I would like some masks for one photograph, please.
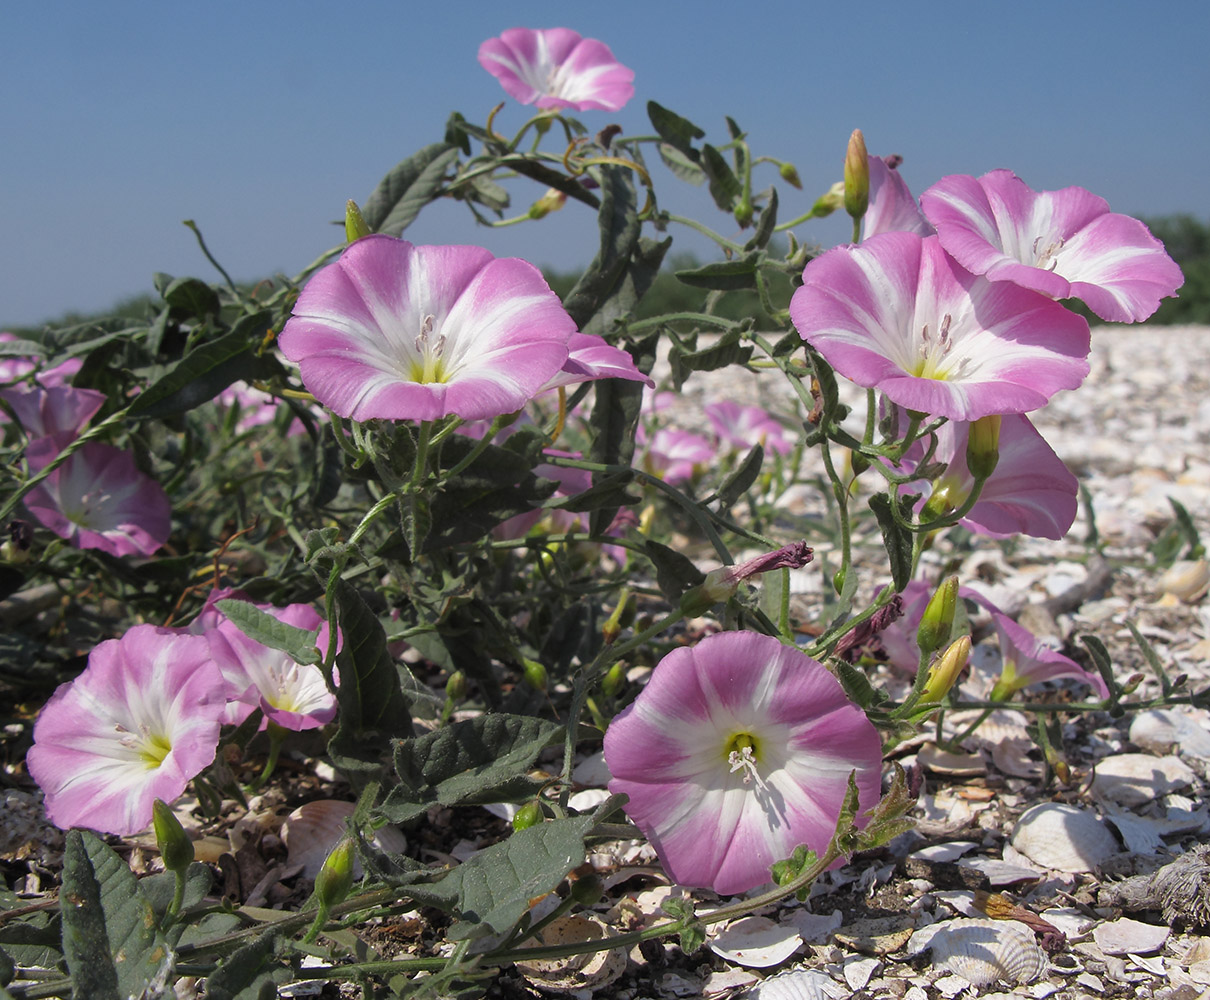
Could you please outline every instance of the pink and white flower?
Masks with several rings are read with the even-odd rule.
[[[95,390],[76,388],[67,384],[59,384],[46,388],[38,386],[0,390],[0,395],[11,407],[29,440],[26,452],[31,468],[37,470],[43,467],[74,439],[106,402],[105,394]]]
[[[993,612],[992,617],[999,639],[1002,661],[1002,671],[989,697],[993,701],[1011,698],[1014,693],[1029,685],[1062,679],[1074,679],[1090,685],[1102,699],[1109,697],[1108,687],[1099,673],[1085,670],[1074,661],[1044,644],[1040,639],[1010,618],[998,612]]]
[[[303,289],[278,341],[286,357],[300,364],[302,381],[318,400],[341,416],[361,421],[373,419],[435,420],[452,414],[470,421],[512,413],[548,387],[597,377],[597,339],[578,334],[574,323],[536,268],[521,259],[498,259],[485,249],[467,246],[418,246],[383,235],[370,235],[349,245],[337,261],[318,272]],[[606,358],[610,377],[621,364],[616,352]],[[630,365],[631,377],[645,378]]]
[[[60,686],[43,709],[34,727],[34,744],[26,756],[29,771],[44,792],[47,816],[61,828],[79,826],[123,836],[137,833],[151,822],[154,799],[171,802],[183,792],[188,782],[212,762],[217,747],[226,688],[204,638],[143,624],[129,629],[120,639],[103,641],[91,652],[86,670],[73,681]]]
[[[918,204],[897,169],[900,157],[881,157],[869,156],[869,204],[863,220],[863,237],[867,239],[880,233],[905,231],[915,233],[922,237],[935,234],[934,228],[924,216]]]
[[[96,548],[118,557],[129,555],[150,555],[164,544],[171,533],[172,506],[159,483],[138,470],[132,454],[107,444],[88,442],[69,457],[25,496],[24,505],[40,523],[78,548]]]
[[[670,877],[685,886],[708,886],[721,894],[741,893],[769,881],[771,864],[790,856],[799,844],[822,852],[833,833],[851,773],[855,771],[862,811],[871,808],[880,796],[881,742],[876,730],[822,665],[774,638],[754,632],[723,632],[706,637],[695,646],[675,649],[660,662],[635,702],[611,721],[604,740],[605,758],[613,777],[608,789],[630,796],[625,811],[651,841]]]
[[[618,110],[634,95],[634,71],[619,63],[606,43],[586,38],[568,28],[536,29],[514,28],[482,43],[478,55],[479,63],[499,81],[510,96],[524,104],[535,104],[540,108],[560,108]]]
[[[974,532],[996,538],[1019,534],[1059,540],[1070,530],[1078,510],[1078,481],[1024,414],[1010,414],[1001,418],[997,466],[984,484],[977,502],[960,522]],[[970,423],[950,421],[937,430],[937,446],[932,459],[948,466],[932,485],[933,493],[946,489],[951,508],[959,507],[969,496],[975,481],[967,466],[966,454]],[[917,443],[906,454],[904,464],[908,470],[924,455],[923,443]],[[904,492],[917,492],[921,488],[919,483],[900,488]],[[929,498],[927,487],[921,503]]]
[[[1011,171],[1000,169],[977,178],[967,175],[948,175],[921,196],[924,213],[936,228],[943,248],[967,269],[997,282],[1011,282],[1057,299],[1078,296],[1102,319],[1118,322],[1138,322],[1154,314],[1162,298],[1173,295],[1185,280],[1179,268],[1140,220],[1110,212],[1108,202],[1080,187],[1070,187],[1056,191],[1035,192]]]
[[[793,443],[784,425],[760,406],[738,404],[733,401],[720,401],[704,405],[703,410],[719,439],[738,451],[746,452],[759,442],[767,452],[779,455],[787,455],[793,448]]]
[[[337,697],[329,690],[321,670],[315,664],[299,664],[282,651],[266,646],[245,634],[224,615],[216,625],[205,632],[213,657],[229,687],[230,703],[223,721],[238,725],[257,707],[261,708],[266,720],[293,731],[317,728],[331,721],[337,713]],[[292,604],[281,608],[257,603],[259,609],[292,626],[317,632],[316,645],[323,651],[328,646],[329,625],[314,608],[305,604]],[[239,594],[215,594],[215,600],[223,597],[240,598]]]
[[[673,427],[663,427],[658,429],[649,437],[640,424],[636,438],[639,445],[647,445],[642,458],[646,470],[672,486],[690,481],[707,464],[717,456],[717,449],[708,439],[699,434]]]
[[[1056,391],[1078,387],[1089,370],[1090,333],[1086,321],[1042,295],[1008,283],[994,283],[966,272],[945,253],[937,237],[922,238],[914,233],[887,231],[857,246],[838,247],[809,262],[790,304],[791,317],[801,336],[838,372],[861,386],[879,388],[890,400],[912,410],[969,421],[988,415],[1025,412],[1043,406]]]

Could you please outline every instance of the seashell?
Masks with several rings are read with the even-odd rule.
[[[1163,755],[1178,749],[1182,754],[1210,760],[1210,714],[1202,710],[1172,708],[1168,709],[1153,709],[1138,713],[1131,722],[1128,739],[1139,748]]]
[[[1165,945],[1171,930],[1166,926],[1158,926],[1127,918],[1119,919],[1098,925],[1093,931],[1093,938],[1098,947],[1107,955],[1145,954],[1157,951]]]
[[[981,755],[977,753],[955,753],[942,750],[934,744],[930,743],[920,749],[917,755],[917,763],[936,774],[960,776],[972,776],[985,774],[987,770],[986,764]]]
[[[1201,600],[1210,588],[1210,563],[1206,559],[1178,561],[1162,574],[1157,582],[1156,589],[1161,594],[1170,594],[1185,603],[1192,604]]]
[[[545,990],[570,993],[601,988],[614,982],[624,973],[626,966],[626,954],[621,948],[607,950],[555,959],[540,959],[516,962],[516,968],[531,984]],[[577,914],[557,918],[522,947],[531,947],[575,944],[588,941],[605,941],[611,936],[604,923],[593,914]]]
[[[1046,971],[1048,964],[1045,954],[1035,942],[1033,933],[1028,927],[1015,921],[989,920],[955,920],[945,923],[943,932],[935,932],[930,942],[935,965],[960,976],[975,985],[986,985],[1001,979],[1020,984],[1032,982]]]
[[[1012,847],[1033,861],[1049,869],[1072,873],[1093,871],[1108,858],[1119,851],[1118,843],[1105,823],[1092,812],[1072,805],[1052,803],[1042,803],[1029,809],[1019,818],[1011,838]]]
[[[798,968],[784,971],[759,983],[740,995],[740,1000],[839,1000],[852,994],[851,990],[833,980],[825,974],[816,970]]]
[[[725,929],[712,936],[708,943],[710,949],[725,959],[747,967],[765,968],[780,964],[801,947],[803,942],[796,928],[779,924],[764,916],[748,916],[727,925]]]
[[[347,833],[346,819],[352,816],[356,803],[328,799],[309,802],[290,813],[282,825],[281,836],[288,849],[288,865],[299,864],[303,866],[303,876],[314,879],[328,854]],[[383,826],[375,832],[370,842],[383,851],[389,853],[402,853],[406,848],[406,839],[395,826]],[[361,862],[354,860],[354,878],[360,878],[362,871]]]
[[[1097,764],[1091,788],[1094,797],[1128,807],[1144,806],[1160,796],[1192,784],[1195,776],[1191,768],[1174,755],[1159,757],[1148,754],[1119,754],[1103,759]]]

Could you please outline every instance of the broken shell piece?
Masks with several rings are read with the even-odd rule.
[[[984,920],[955,920],[947,922],[944,931],[933,934],[931,942],[934,963],[939,967],[955,973],[975,985],[986,985],[1001,979],[1022,984],[1034,981],[1048,968],[1045,952],[1035,943],[1033,931],[1016,921]]]
[[[1035,863],[1050,869],[1070,873],[1092,871],[1119,850],[1118,843],[1106,824],[1092,812],[1072,805],[1053,803],[1042,803],[1027,810],[1019,819],[1011,837],[1012,846]]]
[[[1130,741],[1141,748],[1159,754],[1168,754],[1177,749],[1183,754],[1210,760],[1210,713],[1197,709],[1189,709],[1183,708],[1153,709],[1138,713],[1132,721],[1129,732]]]
[[[933,773],[957,776],[975,776],[985,774],[987,770],[986,764],[981,755],[977,753],[954,753],[943,750],[934,744],[930,743],[922,747],[916,756],[919,764]]]
[[[852,991],[836,982],[820,971],[799,968],[788,970],[771,977],[755,985],[741,995],[741,1000],[837,1000],[851,995]]]
[[[1161,595],[1169,593],[1184,603],[1193,604],[1202,599],[1210,588],[1210,563],[1206,559],[1178,561],[1162,574],[1157,582],[1157,590]]]
[[[1169,927],[1158,926],[1127,918],[1122,918],[1096,926],[1093,932],[1093,938],[1099,948],[1107,955],[1145,954],[1158,951],[1165,943],[1170,933]]]
[[[626,966],[626,954],[621,948],[607,950],[555,959],[537,959],[530,961],[517,961],[516,967],[529,983],[542,989],[560,992],[573,992],[599,989],[612,983],[622,975]],[[557,918],[522,947],[569,945],[590,941],[605,941],[611,936],[600,919],[590,914],[578,914]]]
[[[803,941],[795,927],[778,924],[769,918],[761,916],[748,916],[729,924],[708,941],[708,947],[721,957],[747,967],[766,968],[779,964],[788,958],[802,946]]]
[[[337,800],[315,800],[299,807],[288,816],[282,826],[281,836],[288,849],[288,865],[302,864],[304,877],[314,880],[329,852],[347,835],[346,819],[352,816],[356,807],[354,803]],[[406,848],[406,839],[396,827],[384,826],[376,830],[370,842],[384,852],[392,854],[402,853]],[[362,871],[361,862],[354,860],[354,878],[360,878]]]
[[[1091,790],[1094,797],[1128,807],[1143,806],[1160,796],[1192,784],[1195,776],[1191,768],[1175,756],[1156,757],[1149,754],[1119,754],[1102,760],[1097,764]]]

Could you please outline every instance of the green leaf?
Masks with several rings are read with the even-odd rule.
[[[714,290],[729,291],[755,288],[756,282],[755,277],[758,263],[764,256],[763,251],[755,250],[739,258],[709,263],[696,269],[675,271],[675,277],[681,282],[691,286]]]
[[[694,906],[691,900],[673,897],[664,901],[660,907],[663,912],[674,919],[685,922],[678,935],[678,943],[684,955],[691,955],[704,943],[706,934],[705,924],[695,918]]]
[[[154,911],[127,864],[94,833],[73,829],[66,834],[61,894],[64,953],[73,984],[73,996],[112,1000],[141,995],[158,977],[166,974],[171,962],[171,952],[158,932]]]
[[[707,181],[706,175],[697,162],[673,145],[662,142],[657,147],[661,159],[671,172],[680,179],[699,187]]]
[[[730,166],[716,148],[706,143],[702,149],[701,163],[709,181],[709,190],[716,204],[722,210],[728,212],[733,211],[735,200],[741,195],[743,187]]]
[[[635,475],[633,471],[628,471],[602,476],[601,480],[582,492],[566,498],[553,498],[544,504],[545,509],[559,509],[575,512],[584,512],[611,506],[616,510],[618,506],[639,503],[639,498],[625,492],[627,486],[634,481]]]
[[[269,311],[263,311],[241,318],[230,332],[214,341],[203,344],[192,351],[132,402],[128,412],[132,418],[164,418],[188,411],[212,399],[238,379],[251,377],[255,370],[254,349],[260,345],[269,329],[272,315]]]
[[[692,146],[693,140],[704,138],[706,133],[698,126],[654,101],[648,101],[647,112],[652,125],[663,141],[676,149],[695,162],[699,159],[700,155]]]
[[[531,900],[551,892],[571,870],[582,863],[586,855],[584,838],[599,820],[617,808],[618,797],[612,797],[592,814],[548,821],[514,833],[505,841],[495,844],[459,865],[431,888],[433,901],[444,900],[458,918],[446,935],[455,941],[507,932],[526,913]]]
[[[1111,694],[1121,689],[1114,679],[1112,661],[1104,644],[1097,636],[1090,634],[1083,634],[1079,637],[1087,649],[1093,662]]]
[[[910,520],[917,495],[902,496],[894,500],[886,493],[878,493],[869,498],[869,504],[878,522],[887,552],[895,591],[903,591],[911,577],[913,539],[911,531],[896,520],[892,511],[892,503],[897,503],[900,515],[905,521]]]
[[[279,935],[275,928],[269,928],[265,933],[232,953],[217,970],[205,980],[205,995],[208,1000],[272,1000],[277,996],[276,979],[284,981],[288,978],[288,969],[272,963],[278,949]]]
[[[340,762],[337,766],[356,775],[359,780],[368,778],[379,769],[383,750],[389,738],[410,734],[411,718],[408,704],[401,691],[393,658],[388,651],[383,626],[351,585],[340,578],[335,585],[335,596],[343,645],[336,658],[340,679],[337,689],[339,727],[328,749]]]
[[[298,664],[314,664],[322,662],[323,655],[316,647],[318,633],[291,625],[262,610],[248,601],[229,598],[217,602],[217,606],[244,634],[265,646],[284,652]]]
[[[777,217],[778,203],[777,190],[774,188],[770,190],[767,203],[761,208],[754,234],[745,245],[745,250],[763,249],[767,246],[775,231]]]
[[[401,783],[390,793],[381,808],[384,814],[395,824],[408,821],[435,804],[450,805],[512,800],[515,792],[533,792],[529,779],[519,782],[544,748],[555,742],[563,732],[562,726],[535,717],[503,714],[489,714],[450,725],[420,737],[398,741],[395,748],[395,768]]]
[[[734,327],[725,331],[708,347],[701,350],[687,352],[675,345],[668,351],[674,385],[679,390],[693,371],[714,371],[734,365],[746,364],[750,359],[754,349],[752,345],[741,344],[742,327]]]
[[[870,708],[876,701],[880,700],[877,694],[865,672],[844,660],[836,658],[833,662],[835,673],[850,700],[864,710]]]
[[[763,462],[764,450],[762,444],[758,443],[752,447],[738,467],[724,479],[718,490],[718,498],[724,509],[732,507],[750,488],[759,476]]]
[[[605,166],[600,171],[601,192],[598,225],[600,238],[598,251],[589,267],[564,299],[564,307],[582,332],[589,332],[587,325],[611,295],[624,274],[631,255],[639,240],[640,225],[637,216],[636,192],[629,172],[619,167]]]
[[[457,160],[459,149],[446,141],[425,146],[412,156],[396,165],[382,180],[361,209],[363,217],[372,231],[398,237],[441,189],[446,171]]]
[[[657,583],[662,593],[672,604],[676,605],[685,591],[704,582],[706,578],[705,574],[686,556],[652,539],[644,541],[644,550],[656,569]]]
[[[162,925],[175,893],[176,875],[172,872],[162,872],[140,879],[139,887],[151,905],[158,922]],[[185,890],[181,903],[181,911],[201,904],[212,887],[213,877],[209,866],[200,862],[194,862],[186,869]],[[168,942],[175,947],[190,922],[181,921],[173,924],[167,931]]]
[[[1165,698],[1171,693],[1173,686],[1153,647],[1137,628],[1131,620],[1127,619],[1126,624],[1148,664],[1156,675],[1161,685],[1162,693]],[[1108,686],[1113,690],[1113,684],[1107,681]]]
[[[35,341],[25,340],[14,340],[12,341],[0,341],[0,356],[7,357],[40,357],[47,353],[45,346]]]
[[[192,318],[202,321],[219,314],[221,306],[218,294],[211,286],[197,278],[186,277],[173,280],[163,291],[162,296],[177,318]]]

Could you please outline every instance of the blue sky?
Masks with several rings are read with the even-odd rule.
[[[508,27],[564,25],[605,41],[636,74],[636,98],[619,113],[586,112],[580,117],[593,131],[615,120],[629,133],[649,132],[644,105],[651,98],[693,120],[722,144],[727,113],[746,129],[754,151],[794,161],[807,189],[783,207],[783,219],[801,213],[840,173],[845,141],[853,127],[863,128],[871,153],[904,155],[903,175],[916,194],[945,174],[1012,168],[1036,190],[1078,184],[1106,198],[1115,211],[1155,215],[1186,211],[1210,220],[1210,67],[1205,57],[1210,5],[1192,2],[1054,2],[823,3],[620,0],[607,4],[358,2],[65,2],[3,5],[0,119],[0,324],[31,324],[74,310],[93,311],[150,288],[153,271],[218,279],[180,220],[195,219],[215,255],[238,280],[298,271],[341,237],[333,225],[348,197],[363,201],[387,169],[421,145],[440,139],[451,110],[479,123],[506,94],[475,60],[480,41]],[[562,269],[588,262],[595,242],[595,219],[573,206],[537,224],[485,231],[456,204],[428,210],[406,235],[415,242],[472,243]],[[685,188],[661,170],[662,202],[735,234],[701,190]],[[799,228],[799,237],[830,243],[844,239],[843,224]],[[511,101],[496,122],[503,133],[518,127],[528,112]],[[518,186],[514,204],[521,209],[542,192]],[[675,232],[675,249],[702,250],[702,244]]]

